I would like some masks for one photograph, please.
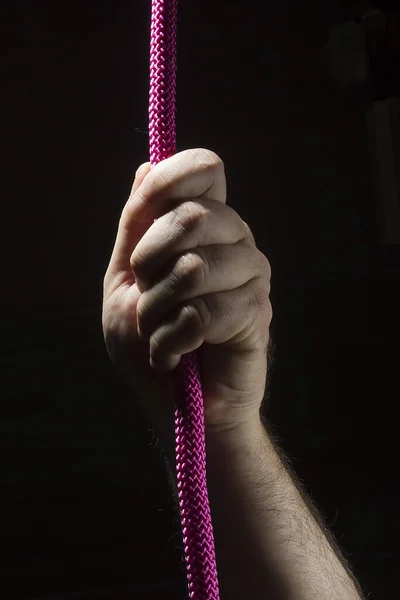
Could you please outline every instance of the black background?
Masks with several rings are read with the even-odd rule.
[[[12,1],[4,10],[2,121],[1,234],[1,353],[0,478],[2,559],[0,563],[0,587],[6,599],[111,598],[184,598],[185,584],[177,520],[173,512],[163,466],[129,390],[117,378],[108,360],[101,332],[102,280],[113,244],[118,220],[138,165],[148,159],[147,112],[150,1]],[[398,249],[380,247],[363,112],[370,100],[367,85],[337,90],[325,65],[324,49],[331,26],[341,22],[344,15],[334,1],[282,1],[278,3],[201,0],[181,3],[179,8],[177,118],[178,150],[202,146],[216,151],[226,163],[229,202],[252,228],[259,247],[272,262],[273,333],[276,349],[271,379],[269,415],[293,464],[333,530],[371,600],[393,599],[397,593],[399,523],[397,482],[399,289],[400,263]]]

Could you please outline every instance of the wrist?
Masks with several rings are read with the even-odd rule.
[[[223,424],[206,424],[205,429],[206,441],[208,446],[221,445],[233,448],[246,446],[255,444],[259,441],[264,440],[267,434],[258,410],[254,414],[250,414],[247,418],[241,421],[231,422],[227,422]]]

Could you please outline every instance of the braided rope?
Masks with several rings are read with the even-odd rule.
[[[184,547],[189,593],[189,598],[195,600],[219,600],[218,582],[215,555],[213,531],[207,490],[204,412],[198,357],[194,351],[183,356],[175,372],[176,406],[175,413],[176,465],[178,492]],[[176,153],[175,109],[176,83],[176,52],[177,0],[152,0],[150,55],[150,91],[149,114],[150,160],[152,166]]]

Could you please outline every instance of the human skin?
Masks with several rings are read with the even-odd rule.
[[[151,168],[147,162],[138,169],[130,197],[123,209],[114,248],[104,280],[103,309],[103,332],[110,358],[140,401],[158,436],[174,473],[173,411],[174,407],[174,370],[184,354],[198,349],[204,402],[207,452],[207,477],[214,529],[221,598],[231,600],[361,600],[362,593],[335,541],[287,464],[260,416],[268,374],[271,309],[270,294],[271,269],[268,260],[258,248],[250,228],[226,202],[226,181],[223,161],[214,153],[205,149],[192,149],[177,154]]]

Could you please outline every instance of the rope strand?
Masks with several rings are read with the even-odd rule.
[[[175,372],[175,393],[176,397],[175,420],[177,484],[185,555],[189,595],[190,600],[219,600],[219,595],[213,533],[207,488],[204,413],[203,398],[200,379],[200,367],[197,352],[191,352],[183,356]],[[175,107],[176,89],[176,54],[177,0],[152,0],[150,55],[150,94],[149,111],[150,161],[152,166],[176,153]]]

